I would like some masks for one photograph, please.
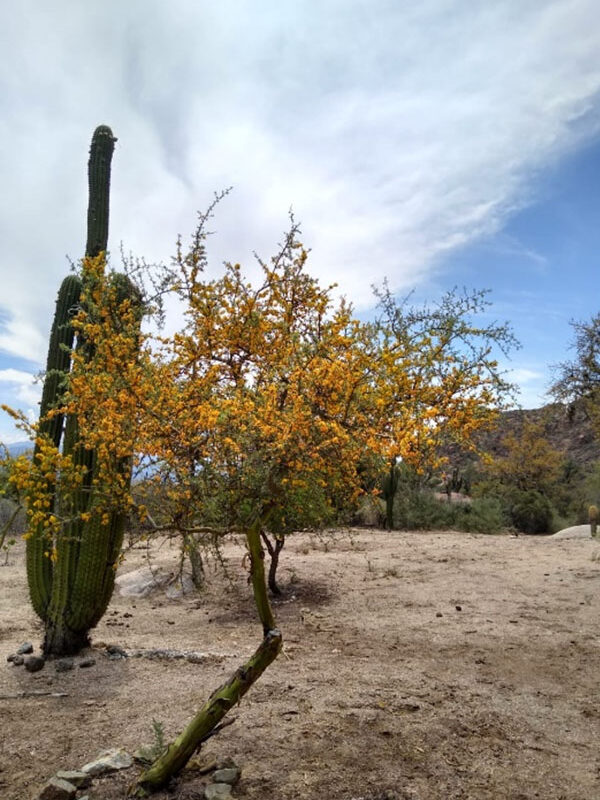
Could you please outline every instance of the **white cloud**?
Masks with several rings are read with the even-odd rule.
[[[456,2],[429,0],[416,4],[376,0],[297,0],[293,3],[226,1],[209,5],[186,0],[107,1],[96,7],[64,1],[45,7],[30,0],[14,6],[4,31],[3,55],[10,68],[3,87],[0,143],[7,159],[0,202],[0,238],[6,270],[0,304],[11,320],[0,334],[0,350],[42,363],[55,294],[66,269],[65,252],[77,259],[84,244],[87,146],[95,124],[110,123],[119,139],[114,158],[110,247],[116,253],[119,243],[151,258],[168,259],[176,233],[192,229],[196,208],[205,206],[215,190],[234,184],[235,190],[218,213],[209,250],[215,257],[250,262],[252,249],[268,257],[286,225],[288,209],[292,204],[313,252],[311,267],[325,282],[338,281],[341,291],[363,309],[371,304],[370,286],[388,276],[393,289],[404,290],[433,275],[443,254],[502,227],[509,215],[533,199],[536,175],[600,130],[600,34],[595,0]]]
[[[9,391],[14,395],[21,405],[29,406],[35,406],[39,403],[41,396],[41,384],[35,381],[35,377],[31,373],[11,368],[0,370],[0,384],[8,384]]]
[[[551,401],[547,394],[548,384],[548,374],[538,368],[527,365],[522,365],[508,363],[506,366],[508,379],[519,387],[518,403],[523,408],[528,409],[541,407]]]

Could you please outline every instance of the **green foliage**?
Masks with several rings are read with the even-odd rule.
[[[548,496],[553,495],[556,486],[564,472],[563,455],[549,444],[543,424],[528,422],[519,431],[507,434],[501,442],[505,454],[495,458],[484,471],[485,476],[501,485],[523,491],[531,490],[540,492]]]
[[[551,394],[561,402],[572,403],[578,400],[583,400],[591,417],[595,421],[597,429],[600,429],[600,417],[598,413],[598,401],[600,389],[600,314],[596,314],[587,322],[571,322],[575,335],[573,346],[575,357],[572,361],[564,362],[555,366],[555,379],[550,389]]]
[[[511,522],[519,531],[530,534],[543,534],[551,531],[553,516],[552,506],[547,497],[535,490],[516,491],[513,496],[510,508]]]
[[[408,530],[453,530],[494,534],[506,529],[507,525],[501,501],[494,497],[488,498],[482,497],[456,502],[449,502],[440,498],[429,488],[417,487],[419,488],[408,488],[399,493],[394,507],[394,518],[397,528]]]
[[[496,497],[485,498],[473,498],[471,503],[460,503],[454,504],[456,511],[456,516],[452,527],[458,530],[491,534],[506,530],[506,522],[501,501]]]
[[[153,740],[151,744],[140,748],[135,755],[137,760],[147,765],[151,764],[165,753],[167,746],[165,740],[164,727],[163,723],[153,718],[152,721],[152,730]]]

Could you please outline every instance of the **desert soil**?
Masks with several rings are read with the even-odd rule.
[[[302,533],[289,538],[281,557],[282,598],[273,604],[285,642],[284,651],[233,712],[235,722],[205,744],[199,758],[233,759],[243,770],[233,797],[261,800],[390,798],[419,800],[490,799],[594,800],[600,797],[600,638],[598,628],[600,601],[600,547],[597,541],[449,533],[391,533],[351,529],[317,537]],[[209,565],[206,591],[169,601],[161,589],[142,599],[115,595],[106,615],[93,634],[94,667],[57,674],[52,663],[33,675],[5,660],[26,639],[39,645],[42,631],[28,604],[21,543],[10,553],[8,565],[0,567],[0,797],[6,800],[34,798],[55,770],[77,768],[108,747],[124,747],[130,752],[151,739],[152,718],[162,723],[168,739],[178,733],[204,699],[254,651],[261,638],[244,567],[242,542],[229,542],[224,551],[229,579]],[[104,645],[110,642],[127,649],[168,648],[207,653],[203,662],[142,658],[109,660]],[[138,773],[134,768],[96,781],[89,793],[91,800],[122,798]],[[180,780],[156,797],[189,799],[202,797],[206,777],[188,769]],[[152,563],[170,570],[177,562],[177,548],[165,542],[151,546]],[[120,572],[140,568],[148,554],[142,548],[129,551]]]

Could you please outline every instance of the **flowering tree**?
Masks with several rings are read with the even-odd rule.
[[[503,326],[476,327],[469,317],[483,308],[481,296],[449,294],[437,309],[416,311],[397,304],[386,289],[380,296],[381,318],[368,323],[358,321],[346,301],[334,302],[332,288],[324,288],[305,270],[308,256],[293,222],[276,256],[268,263],[259,261],[260,279],[254,284],[246,279],[239,264],[227,264],[220,278],[206,278],[206,226],[213,208],[203,215],[187,249],[180,243],[165,282],[181,303],[184,325],[171,336],[142,337],[129,305],[115,318],[102,298],[112,285],[102,269],[89,266],[88,295],[76,322],[90,351],[84,359],[75,351],[63,407],[52,412],[78,414],[80,443],[97,453],[97,495],[111,500],[105,507],[125,508],[132,503],[127,483],[122,480],[122,459],[130,454],[135,434],[136,450],[154,460],[163,495],[157,527],[177,530],[191,553],[198,535],[243,531],[250,558],[252,587],[264,637],[254,655],[209,699],[163,756],[139,778],[143,789],[159,788],[180,768],[278,654],[282,643],[266,591],[263,544],[275,554],[296,517],[317,494],[324,513],[335,510],[341,498],[358,498],[363,491],[365,463],[394,463],[399,457],[418,466],[435,458],[436,444],[449,435],[468,442],[476,430],[489,421],[507,389],[491,354],[492,345],[510,345],[510,334]],[[21,465],[22,480],[35,507],[36,477],[42,464]],[[78,467],[62,461],[58,469],[74,478],[77,493]],[[116,323],[126,326],[122,337],[107,334]],[[42,526],[50,512],[41,504]]]

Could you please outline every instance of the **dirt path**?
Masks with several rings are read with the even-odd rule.
[[[600,672],[600,564],[591,557],[600,548],[595,541],[440,533],[393,533],[354,531],[317,538],[304,534],[291,537],[282,554],[281,577],[286,595],[275,606],[286,649],[235,711],[236,722],[204,746],[202,754],[233,758],[244,770],[233,796],[253,800],[392,798],[420,800],[491,799],[594,800],[600,797],[600,707],[598,691]],[[79,767],[105,747],[122,746],[131,751],[149,740],[152,717],[163,722],[168,738],[177,733],[211,691],[254,649],[260,638],[242,563],[243,547],[232,542],[225,551],[232,584],[212,573],[205,593],[170,601],[160,592],[140,600],[116,596],[94,635],[96,666],[57,674],[52,663],[34,675],[6,663],[6,656],[27,639],[39,644],[40,631],[27,602],[21,545],[0,572],[0,696],[39,689],[68,695],[0,699],[0,797],[7,800],[30,799],[57,769]],[[110,662],[99,642],[116,643],[128,649],[157,647],[204,651],[212,655],[200,664],[139,658]],[[122,798],[136,770],[94,783],[91,800]],[[200,799],[204,779],[191,771],[162,798]],[[165,546],[154,551],[154,561],[167,566],[176,559],[176,549]],[[140,567],[143,551],[130,553],[121,572]]]

